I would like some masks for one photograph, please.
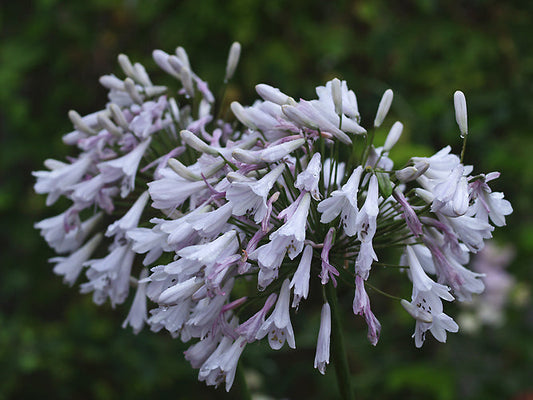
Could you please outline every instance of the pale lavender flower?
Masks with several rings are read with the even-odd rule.
[[[105,181],[108,182],[112,182],[119,179],[122,179],[121,186],[121,197],[125,197],[133,190],[134,186],[135,178],[140,161],[149,145],[151,140],[150,137],[137,145],[131,152],[126,155],[116,159],[99,163],[98,167],[102,174]]]
[[[311,193],[312,197],[316,200],[320,200],[320,195],[318,185],[320,177],[321,167],[321,157],[320,153],[315,153],[312,157],[307,166],[305,170],[304,170],[298,175],[294,186],[301,190],[305,190]]]
[[[252,214],[256,223],[260,223],[267,211],[267,198],[269,193],[273,186],[280,176],[286,166],[282,163],[259,180],[248,182],[233,182],[226,192],[226,197],[233,207],[233,215],[240,216],[247,214]]]
[[[255,341],[258,332],[261,327],[265,322],[266,315],[274,304],[276,302],[277,296],[275,293],[271,293],[265,302],[264,306],[255,314],[246,321],[239,325],[239,327],[235,329],[235,333],[246,338],[247,342],[250,343]]]
[[[54,160],[44,163],[53,169],[50,171],[37,171],[32,173],[37,179],[34,188],[35,192],[41,194],[49,193],[45,204],[49,206],[55,203],[60,196],[68,192],[74,184],[78,183],[87,171],[92,162],[90,155],[85,154],[71,164],[62,163]]]
[[[292,307],[298,309],[299,303],[302,298],[307,299],[309,291],[309,284],[311,263],[313,254],[313,250],[310,245],[306,245],[303,252],[300,262],[296,271],[293,276],[290,284],[290,288],[294,288],[293,291],[293,300]]]
[[[106,231],[106,236],[124,235],[127,231],[133,228],[137,227],[143,211],[148,201],[149,197],[148,192],[144,191],[135,202],[131,208],[126,212],[123,217],[113,223],[114,224],[109,225]]]
[[[381,325],[371,310],[370,305],[370,300],[364,286],[364,280],[358,273],[355,278],[355,293],[353,303],[353,312],[357,315],[364,315],[368,328],[367,336],[372,345],[376,345],[379,339],[381,329]]]
[[[358,166],[352,173],[345,185],[340,190],[336,190],[332,192],[330,197],[321,201],[317,206],[317,210],[322,214],[320,222],[325,223],[331,222],[341,213],[341,223],[345,233],[349,236],[355,235],[357,231],[357,226],[356,222],[358,215],[357,198],[358,188],[362,172],[362,167]]]
[[[143,269],[139,277],[137,285],[137,290],[129,312],[122,326],[125,329],[128,325],[132,327],[135,334],[139,333],[147,320],[146,292],[146,288],[147,284],[144,280],[148,275],[147,270]]]
[[[56,264],[53,269],[54,273],[64,276],[64,282],[72,286],[79,275],[83,267],[83,265],[91,256],[102,240],[102,234],[98,233],[80,248],[68,256],[66,257],[55,257],[48,260]]]
[[[361,242],[360,250],[357,258],[355,264],[356,273],[366,280],[368,277],[371,266],[373,260],[377,262],[377,256],[373,248],[372,241],[377,229],[377,217],[379,209],[378,200],[379,195],[377,177],[373,174],[370,179],[367,195],[365,202],[361,209],[357,215],[355,226],[358,238]]]
[[[330,278],[331,278],[334,286],[336,287],[337,283],[334,276],[339,276],[339,272],[335,267],[330,264],[329,259],[329,253],[332,247],[332,241],[335,230],[334,228],[330,228],[324,240],[323,246],[321,254],[321,271],[320,275],[322,285],[326,285]]]
[[[290,306],[289,308],[290,294],[289,281],[287,278],[283,283],[274,311],[272,313],[263,324],[256,334],[256,339],[261,339],[268,334],[269,343],[272,349],[279,350],[287,340],[289,347],[295,348],[294,334],[290,318]]]
[[[325,374],[326,365],[329,364],[330,348],[331,320],[331,312],[330,308],[329,303],[326,302],[323,306],[321,312],[321,320],[314,363],[314,367],[318,369],[321,374]]]

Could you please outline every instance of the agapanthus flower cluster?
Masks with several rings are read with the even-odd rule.
[[[316,88],[317,99],[297,101],[273,86],[260,84],[255,87],[261,99],[246,107],[235,101],[228,108],[192,70],[186,51],[179,46],[174,55],[158,50],[152,54],[157,65],[174,78],[176,87],[154,85],[143,66],[122,55],[118,59],[125,76],[104,75],[99,82],[110,91],[107,107],[84,117],[73,111],[68,114],[76,130],[63,136],[66,144],[77,148],[77,155],[65,161],[45,160],[47,170],[36,172],[35,192],[48,195],[47,206],[64,196],[70,205],[63,213],[35,224],[48,243],[60,256],[51,259],[55,271],[70,285],[81,280],[81,293],[91,293],[96,304],[119,305],[133,298],[124,326],[130,325],[137,333],[147,324],[152,331],[164,330],[185,342],[193,341],[184,356],[207,384],[232,386],[239,358],[247,344],[267,338],[272,349],[297,346],[291,319],[308,297],[310,288],[329,285],[353,288],[353,310],[341,310],[347,319],[352,314],[363,316],[368,326],[368,339],[374,346],[379,340],[381,324],[372,310],[369,293],[374,269],[390,265],[383,262],[385,252],[398,249],[400,268],[390,270],[394,280],[412,281],[412,298],[399,301],[415,321],[415,346],[421,347],[428,331],[439,341],[445,342],[447,332],[457,332],[459,326],[444,311],[445,302],[469,300],[484,289],[482,275],[466,268],[470,253],[478,253],[496,226],[502,226],[512,210],[510,203],[487,185],[500,174],[477,174],[446,146],[431,157],[412,157],[408,164],[397,168],[389,157],[403,130],[402,122],[394,122],[383,146],[374,145],[374,132],[382,126],[393,101],[392,89],[385,92],[369,129],[363,127],[355,94],[344,81],[334,79]],[[323,374],[329,361],[332,308],[324,295],[314,365]],[[462,137],[467,133],[466,102],[461,91],[455,94],[456,115]],[[240,45],[231,46],[224,81],[233,77],[239,57]],[[398,285],[397,299],[407,297]]]

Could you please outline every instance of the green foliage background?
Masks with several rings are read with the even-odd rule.
[[[285,1],[233,0],[89,0],[81,1],[37,0],[1,3],[0,10],[0,271],[0,399],[43,397],[61,399],[169,398],[186,399],[235,398],[196,381],[196,374],[182,358],[183,345],[165,335],[143,332],[137,336],[119,327],[128,308],[94,307],[89,298],[62,284],[45,261],[53,255],[31,224],[61,211],[44,207],[44,198],[33,194],[31,170],[41,169],[44,158],[63,158],[69,151],[59,138],[71,129],[66,111],[74,108],[83,115],[101,108],[106,101],[105,92],[97,83],[98,76],[111,72],[119,73],[115,55],[122,52],[159,74],[150,57],[154,47],[171,52],[179,44],[187,49],[195,71],[209,82],[221,81],[230,44],[237,39],[243,46],[242,60],[230,94],[246,104],[256,98],[253,88],[257,82],[271,83],[296,98],[312,98],[314,87],[338,75],[357,93],[363,121],[372,121],[381,93],[390,86],[396,96],[386,129],[398,118],[405,124],[404,136],[394,152],[400,163],[413,154],[428,155],[449,143],[459,153],[460,146],[451,97],[457,88],[467,93],[470,133],[465,161],[475,165],[478,172],[502,171],[494,190],[503,191],[515,207],[507,227],[496,232],[496,240],[515,246],[517,256],[509,269],[521,284],[522,303],[510,303],[506,324],[500,328],[484,328],[478,335],[452,334],[445,346],[429,341],[422,350],[415,349],[410,336],[414,325],[398,305],[371,295],[384,329],[376,349],[368,344],[364,324],[350,313],[350,293],[346,293],[346,331],[355,388],[361,399],[524,399],[533,397],[533,308],[527,292],[531,290],[533,241],[533,135],[533,2],[482,0],[442,2],[434,0]],[[336,393],[333,367],[324,378],[312,367],[319,316],[304,311],[294,320],[298,350],[273,352],[261,346],[248,346],[242,363],[253,391],[277,398],[334,398]]]

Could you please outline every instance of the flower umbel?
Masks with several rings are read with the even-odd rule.
[[[365,317],[370,344],[377,345],[382,326],[371,308],[371,296],[381,293],[396,299],[402,281],[412,286],[411,301],[401,300],[403,307],[415,319],[415,346],[422,347],[428,331],[440,342],[446,341],[447,332],[458,332],[458,324],[444,312],[443,300],[467,301],[484,290],[482,275],[466,268],[471,254],[480,251],[496,226],[503,226],[513,209],[502,193],[492,191],[488,183],[500,174],[473,174],[473,166],[465,166],[449,146],[430,157],[412,157],[408,165],[396,168],[390,157],[405,125],[395,121],[382,147],[374,146],[374,131],[384,129],[394,95],[390,88],[383,94],[374,121],[361,121],[356,94],[338,78],[316,88],[317,99],[297,101],[271,85],[259,84],[255,88],[262,99],[247,107],[233,101],[230,108],[235,117],[219,118],[221,102],[194,71],[185,50],[179,46],[174,56],[159,49],[153,52],[155,63],[175,80],[171,87],[154,85],[143,67],[121,54],[118,59],[124,76],[104,75],[99,81],[109,92],[109,103],[101,110],[84,117],[71,110],[69,114],[75,129],[64,136],[64,143],[77,148],[77,155],[67,161],[45,160],[46,170],[34,172],[36,193],[47,194],[47,206],[64,196],[71,204],[65,212],[36,223],[44,239],[60,255],[51,259],[55,271],[69,285],[86,276],[80,287],[83,293],[92,293],[95,304],[110,301],[112,307],[134,297],[123,326],[131,326],[136,334],[147,324],[152,331],[167,330],[173,337],[192,342],[184,356],[208,385],[232,387],[239,359],[247,344],[267,338],[272,349],[297,348],[291,319],[305,302],[321,314],[314,366],[324,375],[330,356],[330,341],[334,351],[339,312],[344,305],[332,301],[331,293],[353,293],[352,313],[346,305],[345,319],[358,315]],[[465,95],[457,90],[454,96],[456,118],[462,137],[468,133]],[[222,90],[238,69],[241,47],[237,42],[230,47]],[[395,251],[401,268],[379,268]],[[388,294],[373,284],[389,279]]]

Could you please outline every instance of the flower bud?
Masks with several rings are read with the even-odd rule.
[[[176,72],[172,65],[170,64],[169,59],[170,55],[165,52],[159,49],[153,51],[152,56],[157,65],[167,73],[177,78],[179,78],[179,72]]]
[[[269,101],[276,104],[281,105],[293,103],[294,99],[285,94],[278,89],[266,84],[259,84],[255,86],[257,92],[265,101]]]
[[[341,84],[340,79],[336,78],[332,80],[332,82],[331,89],[333,102],[335,107],[335,112],[337,115],[341,115],[343,110],[342,105],[342,97]]]
[[[379,127],[382,123],[389,111],[393,98],[393,92],[391,89],[387,89],[384,93],[379,103],[377,113],[374,122],[374,127]]]
[[[226,69],[225,81],[227,81],[233,77],[235,71],[239,61],[241,50],[241,46],[239,42],[234,42],[231,47],[229,53],[227,62]]]
[[[193,133],[187,130],[181,130],[180,135],[181,139],[188,145],[194,149],[200,152],[205,153],[212,155],[219,155],[219,152],[215,149],[207,144]]]
[[[113,89],[123,91],[125,90],[124,83],[124,82],[115,76],[113,75],[104,75],[99,78],[99,80],[100,84],[106,88],[111,90]]]
[[[233,101],[230,106],[233,113],[238,120],[242,123],[249,128],[253,130],[256,130],[257,128],[256,124],[250,119],[246,111],[243,106],[239,103],[235,101]]]
[[[403,129],[403,125],[401,122],[397,121],[398,122],[395,122],[390,130],[383,147],[383,151],[387,153],[388,153],[397,142],[399,139],[402,133]]]
[[[467,113],[466,101],[464,93],[461,91],[456,91],[454,94],[454,105],[456,117],[456,121],[460,129],[461,137],[464,138],[468,134]]]
[[[183,47],[179,46],[176,50],[176,54],[179,59],[182,63],[184,67],[188,68],[190,70],[191,68],[189,60],[187,53]]]
[[[128,57],[124,54],[120,54],[118,57],[118,61],[120,66],[125,74],[127,76],[131,78],[135,78],[136,74],[132,64]]]
[[[96,134],[96,132],[84,122],[82,118],[76,111],[72,110],[68,111],[68,116],[76,130],[84,132],[90,135],[92,135]]]
[[[134,102],[138,104],[142,104],[143,100],[138,91],[133,80],[130,77],[126,78],[124,82],[125,86],[125,88],[130,97]]]
[[[201,181],[202,177],[201,176],[191,172],[186,166],[176,159],[174,158],[170,158],[167,163],[170,168],[180,176],[185,179],[191,181]]]
[[[121,127],[126,130],[130,127],[122,111],[119,106],[114,103],[110,103],[107,107],[114,121]]]
[[[317,130],[318,128],[317,124],[300,111],[294,106],[288,105],[282,105],[282,111],[284,115],[297,125],[304,126]]]
[[[192,98],[193,96],[194,98],[194,90],[191,72],[189,68],[184,67],[181,71],[180,78],[187,95]]]
[[[98,114],[97,118],[100,125],[110,133],[117,137],[122,137],[122,132],[109,118],[106,114],[106,113],[103,112]]]
[[[420,161],[413,166],[409,166],[400,170],[396,171],[395,174],[399,181],[404,182],[408,182],[416,179],[426,172],[429,167],[429,163],[426,161]]]

